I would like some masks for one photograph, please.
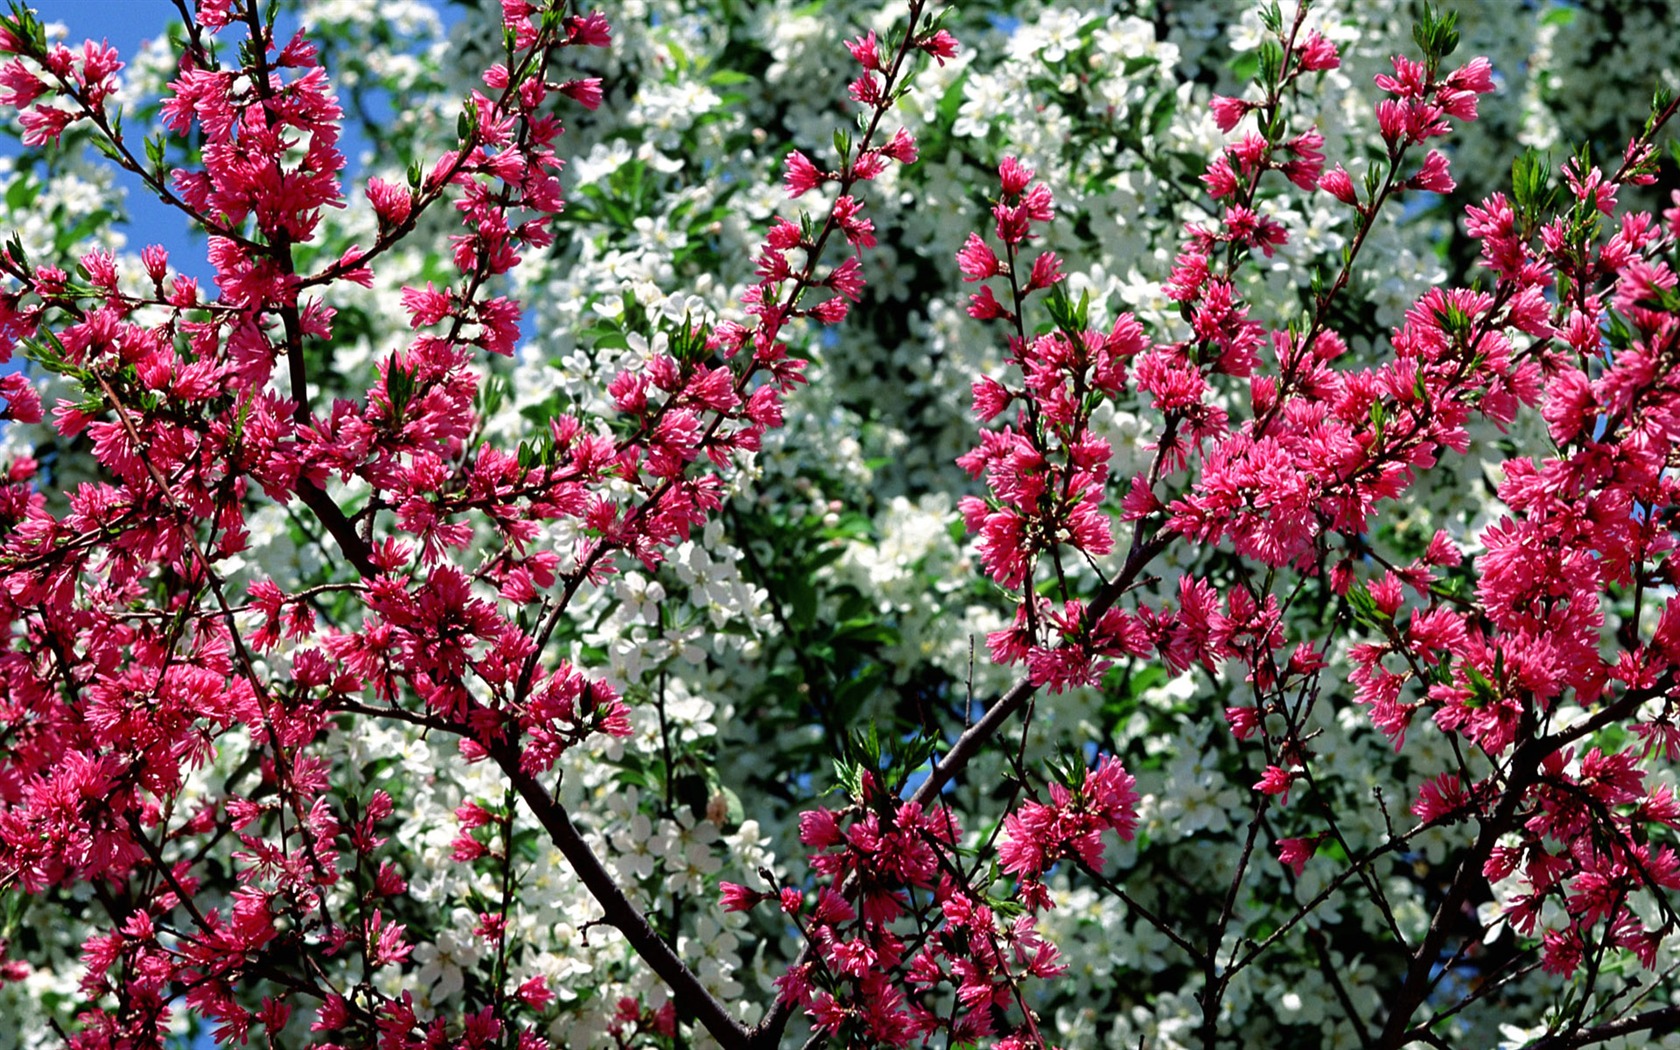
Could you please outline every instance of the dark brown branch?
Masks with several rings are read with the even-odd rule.
[[[1680,1007],[1670,1006],[1649,1011],[1624,1020],[1602,1024],[1570,1033],[1548,1036],[1528,1045],[1527,1050],[1571,1050],[1618,1037],[1641,1032],[1672,1032],[1680,1029]]]
[[[1024,676],[989,707],[985,714],[960,736],[909,800],[923,806],[931,805],[945,785],[953,780],[967,764],[1010,718],[1014,716],[1037,691],[1037,686]],[[1168,545],[1168,537],[1158,535],[1152,540],[1135,542],[1123,569],[1116,578],[1102,587],[1087,609],[1086,616],[1093,621],[1109,609],[1140,575],[1144,567]]]
[[[723,1004],[706,989],[625,894],[574,825],[565,809],[535,777],[521,769],[519,751],[504,744],[491,749],[492,757],[603,910],[603,922],[619,930],[641,957],[669,987],[679,1013],[694,1018],[727,1050],[746,1050],[756,1044],[752,1032],[731,1016]]]
[[[370,548],[356,532],[350,521],[334,500],[319,486],[307,478],[299,478],[297,495],[338,544],[346,558],[363,578],[371,578],[380,574],[372,562]]]
[[[1436,910],[1423,940],[1414,951],[1401,986],[1390,1000],[1392,1004],[1378,1044],[1382,1050],[1395,1050],[1407,1042],[1412,1018],[1432,988],[1434,967],[1448,938],[1453,921],[1462,911],[1474,886],[1483,881],[1482,869],[1485,861],[1503,833],[1510,828],[1512,819],[1528,789],[1537,780],[1540,762],[1552,751],[1541,737],[1519,748],[1511,761],[1509,778],[1493,813],[1483,820],[1476,841],[1460,861],[1446,895]]]

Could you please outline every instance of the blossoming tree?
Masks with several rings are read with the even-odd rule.
[[[0,607],[11,629],[0,676],[0,1001],[19,1042],[94,1047],[229,1042],[350,1047],[785,1046],[1641,1045],[1679,1027],[1674,685],[1680,646],[1673,545],[1680,199],[1663,211],[1674,42],[1660,30],[1583,103],[1566,76],[1652,15],[1635,5],[1437,14],[1400,26],[1385,7],[1273,6],[1224,23],[1175,5],[1120,16],[1022,3],[739,6],[667,0],[609,16],[570,4],[506,0],[445,30],[424,5],[308,5],[296,18],[258,0],[202,0],[138,57],[63,39],[24,10],[0,23],[0,89],[28,149],[8,169],[0,346],[27,363],[3,377],[7,483],[0,493]],[[206,279],[157,244],[129,250],[103,188],[116,169],[205,235]],[[371,144],[354,177],[343,150]]]

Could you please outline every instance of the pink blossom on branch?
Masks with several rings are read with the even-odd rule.
[[[352,718],[395,719],[507,779],[507,796],[462,803],[446,851],[474,883],[513,873],[520,806],[561,849],[606,916],[676,994],[658,1009],[626,995],[608,1025],[617,1041],[670,1039],[690,1010],[726,1046],[758,1043],[600,867],[551,790],[566,755],[633,734],[638,688],[612,689],[585,665],[588,646],[561,660],[571,601],[635,562],[651,571],[725,506],[729,465],[755,454],[806,374],[789,323],[837,324],[867,300],[866,259],[879,234],[856,187],[919,155],[914,135],[882,124],[915,52],[952,59],[955,40],[915,17],[896,46],[872,33],[848,43],[864,135],[827,162],[795,149],[783,175],[790,198],[836,183],[833,206],[768,225],[737,320],[673,319],[595,395],[607,411],[556,410],[517,453],[482,441],[480,352],[509,354],[522,317],[504,282],[522,261],[550,247],[564,199],[554,114],[609,102],[596,77],[560,80],[560,48],[610,42],[606,19],[509,0],[500,8],[508,53],[475,81],[453,149],[418,166],[414,186],[369,181],[376,240],[320,259],[305,251],[341,202],[338,104],[307,40],[273,41],[241,5],[204,2],[197,30],[252,37],[235,67],[183,60],[164,108],[168,128],[203,143],[202,158],[147,178],[209,230],[214,288],[169,274],[164,252],[143,252],[144,292],[128,291],[111,252],[84,251],[76,271],[1,255],[0,343],[29,340],[80,392],[54,409],[60,435],[88,445],[100,477],[50,504],[42,464],[21,456],[0,483],[1,606],[20,648],[8,669],[0,880],[40,893],[90,882],[131,891],[85,945],[86,1044],[157,1041],[169,1004],[212,1022],[222,1041],[281,1030],[304,1001],[317,1031],[378,1033],[386,1043],[545,1046],[534,1025],[558,997],[545,978],[496,969],[481,1002],[427,1011],[379,981],[338,981],[335,960],[409,974],[422,947],[401,874],[376,852],[395,837],[390,794],[346,791],[327,745]],[[988,734],[1033,691],[1113,690],[1123,660],[1224,677],[1235,694],[1223,713],[1255,776],[1249,831],[1299,877],[1310,860],[1343,884],[1421,829],[1487,828],[1459,870],[1398,991],[1384,1044],[1398,1045],[1481,878],[1516,886],[1507,912],[1551,973],[1570,974],[1608,945],[1651,967],[1664,930],[1627,902],[1680,884],[1666,835],[1680,809],[1646,764],[1677,738],[1666,698],[1680,669],[1680,603],[1661,604],[1672,540],[1674,215],[1615,215],[1618,186],[1653,178],[1650,141],[1632,141],[1615,175],[1576,160],[1561,171],[1566,213],[1542,216],[1530,193],[1492,197],[1468,213],[1491,282],[1429,291],[1375,348],[1336,330],[1355,258],[1379,209],[1401,189],[1453,190],[1445,152],[1411,149],[1469,119],[1493,80],[1485,59],[1442,75],[1443,45],[1393,62],[1376,128],[1385,139],[1363,192],[1287,104],[1339,55],[1299,14],[1274,35],[1274,72],[1214,111],[1228,131],[1254,109],[1260,118],[1204,169],[1215,215],[1188,229],[1164,290],[1182,326],[1157,340],[1130,314],[1105,325],[1071,295],[1058,251],[1023,252],[1057,214],[1057,194],[1015,157],[998,165],[995,209],[957,254],[975,318],[1003,322],[996,373],[972,383],[979,443],[960,460],[976,484],[958,503],[987,579],[1012,604],[987,646],[1023,677],[972,729]],[[1130,839],[1139,822],[1137,785],[1112,755],[1049,785],[1017,758],[1020,789],[995,832],[1003,895],[938,794],[974,751],[965,732],[916,791],[889,789],[859,768],[842,808],[801,817],[813,886],[713,884],[730,911],[774,902],[806,949],[779,980],[773,1019],[799,1007],[835,1043],[1044,1045],[1032,989],[1064,967],[1035,922],[1055,879],[1102,874],[1108,830]],[[1332,696],[1412,762],[1445,735],[1459,769],[1416,768],[1416,827],[1393,829],[1371,858],[1319,847],[1329,831],[1277,838],[1264,821],[1316,822],[1322,758],[1313,708]],[[380,352],[369,387],[325,404],[311,352],[334,337],[338,292],[368,283],[425,212],[447,199],[457,212],[450,273],[401,294],[414,333]],[[1504,429],[1537,412],[1556,447],[1499,464],[1497,521],[1460,543],[1445,533],[1393,557],[1383,517],[1441,462],[1469,450],[1476,422]],[[8,26],[0,41],[34,63],[0,66],[0,81],[35,141],[108,120],[117,56],[103,45],[51,46]],[[1269,199],[1321,188],[1350,206],[1347,264],[1303,295],[1301,316],[1261,318],[1241,269],[1289,243]],[[231,582],[259,497],[314,523],[344,571],[316,587]],[[186,784],[230,735],[253,754],[257,789],[191,806]],[[503,901],[474,899],[465,929],[499,953],[516,931],[517,888],[504,878]],[[204,840],[237,849],[237,890],[200,885]],[[0,381],[8,419],[39,420],[43,410],[27,378]],[[1145,421],[1141,463],[1109,445],[1116,410]],[[1157,597],[1146,566],[1171,546],[1187,559]],[[1344,634],[1352,667],[1342,699],[1333,680]],[[1313,785],[1308,805],[1279,809],[1296,782]],[[270,980],[293,957],[323,964]],[[369,494],[353,514],[333,493]]]

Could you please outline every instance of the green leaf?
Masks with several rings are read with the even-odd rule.
[[[1285,57],[1282,47],[1276,40],[1266,39],[1258,49],[1260,80],[1262,84],[1269,87],[1278,84]]]
[[[1389,623],[1391,618],[1381,611],[1363,581],[1355,579],[1351,582],[1347,592],[1347,599],[1351,607],[1356,622],[1378,629]]]
[[[8,210],[21,211],[36,200],[40,191],[39,185],[25,175],[17,174],[6,190],[5,199]]]
[[[1151,111],[1148,122],[1150,135],[1157,139],[1161,137],[1167,132],[1176,113],[1177,101],[1176,95],[1166,92],[1157,102]]]
[[[1054,285],[1049,289],[1046,300],[1046,309],[1055,325],[1074,337],[1084,331],[1087,325],[1089,301],[1088,291],[1083,294],[1079,303],[1075,304],[1067,292],[1065,281]]]
[[[955,121],[965,97],[964,92],[966,82],[969,77],[969,70],[965,68],[962,74],[953,81],[941,97],[937,109],[940,127],[949,128]]]
[[[416,370],[402,367],[394,357],[387,368],[386,389],[391,403],[393,424],[401,424],[407,404],[411,401],[416,388]]]
[[[57,230],[54,241],[56,250],[62,253],[66,253],[77,247],[97,230],[112,221],[114,216],[110,210],[100,209],[82,218],[70,228]]]
[[[833,761],[836,777],[839,786],[850,798],[857,798],[862,796],[862,767],[857,763],[847,758],[837,757]]]

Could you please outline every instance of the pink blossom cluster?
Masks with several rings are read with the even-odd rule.
[[[1480,395],[1508,414],[1513,397],[1538,406],[1558,449],[1552,457],[1507,459],[1497,494],[1509,513],[1483,533],[1473,614],[1447,605],[1430,587],[1436,577],[1425,565],[1390,573],[1370,588],[1384,640],[1359,647],[1359,696],[1398,747],[1408,725],[1421,714],[1497,759],[1528,753],[1540,759],[1532,774],[1476,781],[1447,773],[1424,785],[1413,812],[1426,822],[1494,812],[1500,798],[1515,798],[1521,844],[1494,846],[1483,865],[1490,880],[1516,876],[1521,887],[1509,914],[1519,933],[1543,934],[1546,969],[1572,974],[1601,926],[1604,937],[1652,966],[1657,936],[1629,907],[1636,894],[1675,888],[1674,853],[1648,840],[1657,825],[1673,827],[1678,816],[1670,789],[1650,784],[1642,760],[1673,754],[1674,713],[1667,695],[1677,671],[1680,603],[1663,598],[1649,637],[1607,656],[1601,643],[1611,596],[1664,577],[1673,538],[1663,523],[1678,493],[1667,469],[1678,387],[1667,377],[1680,305],[1672,297],[1680,202],[1661,217],[1631,211],[1609,224],[1619,184],[1650,182],[1651,150],[1636,139],[1615,176],[1570,161],[1561,172],[1571,200],[1564,213],[1539,225],[1522,216],[1530,207],[1497,194],[1468,213],[1496,287],[1448,315],[1463,340],[1487,348],[1490,328],[1515,328],[1534,337],[1526,354],[1494,344],[1494,359],[1521,356],[1504,371],[1524,378]],[[1592,746],[1576,761],[1573,743],[1612,719],[1628,726],[1632,736],[1615,746]],[[1562,903],[1563,924],[1539,931],[1540,908],[1548,899]],[[1406,588],[1418,596],[1402,629]],[[1582,725],[1559,720],[1567,710],[1581,712]],[[1407,670],[1390,664],[1396,654],[1406,657]]]
[[[1130,841],[1136,832],[1138,798],[1134,779],[1113,756],[1103,756],[1095,767],[1087,769],[1077,791],[1056,782],[1049,785],[1050,803],[1028,802],[1005,818],[998,854],[1002,869],[1018,878],[1021,899],[1032,911],[1053,906],[1042,878],[1059,859],[1071,859],[1088,868],[1101,871],[1104,857],[1103,833],[1113,829],[1123,841]]]
[[[1615,176],[1574,159],[1562,168],[1567,205],[1554,216],[1498,195],[1467,212],[1493,286],[1430,290],[1407,313],[1383,362],[1353,366],[1328,313],[1378,207],[1405,191],[1449,192],[1455,187],[1443,152],[1408,163],[1408,150],[1477,117],[1477,97],[1495,86],[1485,58],[1446,72],[1434,51],[1423,62],[1396,56],[1375,115],[1388,155],[1360,192],[1342,165],[1327,172],[1319,133],[1285,131],[1282,89],[1303,73],[1336,65],[1334,49],[1295,23],[1257,101],[1216,98],[1214,115],[1227,132],[1252,112],[1259,123],[1212,162],[1203,183],[1226,208],[1217,227],[1192,227],[1165,287],[1191,328],[1190,340],[1154,345],[1124,317],[1110,338],[1068,331],[1066,305],[1048,304],[1055,330],[1028,340],[1022,318],[1025,295],[1059,279],[1059,267],[1034,265],[1031,278],[1016,276],[1014,252],[1051,213],[1050,199],[1006,162],[995,230],[1002,257],[974,233],[957,259],[965,280],[1009,281],[1008,303],[986,290],[973,297],[972,315],[1015,325],[1010,361],[1023,375],[1020,389],[988,376],[975,383],[975,416],[987,422],[1017,404],[1016,425],[992,431],[961,462],[990,492],[962,503],[988,577],[1023,596],[1013,626],[991,637],[995,661],[1027,664],[1032,685],[1093,684],[1107,657],[1155,650],[1172,669],[1240,667],[1256,698],[1225,711],[1233,733],[1264,751],[1256,798],[1282,804],[1303,785],[1316,796],[1313,748],[1303,715],[1327,664],[1324,649],[1289,627],[1290,597],[1258,583],[1262,573],[1322,577],[1374,637],[1352,646],[1354,697],[1399,750],[1420,715],[1504,765],[1479,779],[1458,768],[1426,778],[1413,813],[1426,825],[1478,816],[1484,827],[1524,827],[1522,847],[1499,847],[1488,877],[1521,877],[1520,931],[1534,935],[1542,901],[1557,898],[1567,921],[1544,934],[1547,968],[1571,973],[1598,928],[1650,964],[1657,935],[1628,906],[1639,891],[1673,888],[1672,851],[1645,843],[1651,826],[1674,822],[1667,790],[1650,790],[1638,759],[1679,739],[1666,695],[1677,673],[1666,637],[1680,620],[1668,598],[1652,639],[1604,656],[1605,602],[1666,582],[1673,458],[1676,216],[1629,213],[1612,222],[1620,182],[1650,182],[1655,160],[1647,139],[1635,139]],[[1443,531],[1418,558],[1363,573],[1380,506],[1398,499],[1445,454],[1465,452],[1475,417],[1505,428],[1526,408],[1540,411],[1559,450],[1550,458],[1507,460],[1497,495],[1510,514],[1487,529],[1473,563]],[[1320,288],[1304,321],[1268,333],[1238,296],[1236,268],[1286,240],[1284,228],[1254,212],[1256,190],[1270,170],[1303,192],[1323,189],[1353,209],[1353,254]],[[1099,559],[1112,550],[1106,448],[1083,434],[1092,402],[1134,395],[1161,417],[1155,467],[1131,480],[1117,516],[1136,525],[1129,564],[1113,576]],[[1092,863],[1097,821],[1064,826],[1070,795],[1053,787],[1053,805],[1030,803],[1006,819],[1006,868],[1033,878],[1060,855]],[[1224,581],[1182,575],[1176,605],[1118,609],[1120,588],[1166,537],[1228,549],[1249,568]],[[1307,833],[1276,838],[1279,859],[1298,875],[1331,832],[1307,819]],[[1569,746],[1595,728],[1631,719],[1633,741],[1590,750],[1576,773]],[[1080,597],[1064,557],[1079,560],[1102,584],[1094,597]],[[1035,591],[1049,577],[1064,600],[1061,613]],[[1445,586],[1453,578],[1473,584],[1472,603]],[[1565,703],[1582,714],[1559,722]]]
[[[102,109],[106,99],[116,90],[116,75],[124,66],[116,49],[105,43],[84,42],[79,53],[61,43],[46,47],[44,36],[25,40],[16,29],[8,28],[0,32],[0,53],[16,56],[31,54],[33,62],[15,56],[0,66],[0,104],[18,109],[23,145],[36,146],[56,141],[71,124],[84,118],[84,111],[73,105],[52,105],[61,93],[93,110]]]
[[[343,716],[388,718],[455,737],[466,760],[494,762],[576,866],[595,861],[539,777],[589,737],[630,733],[628,705],[588,670],[544,655],[574,596],[631,557],[652,568],[721,505],[723,469],[781,422],[781,397],[803,379],[784,327],[798,316],[836,323],[862,294],[861,252],[876,243],[854,187],[917,155],[912,135],[880,129],[919,52],[943,62],[956,42],[916,17],[895,51],[863,38],[865,130],[832,176],[841,193],[816,221],[778,222],[761,250],[761,281],[745,298],[753,327],[684,317],[665,352],[628,365],[608,383],[614,423],[557,412],[533,447],[508,452],[481,441],[479,353],[508,355],[519,335],[521,304],[499,291],[520,260],[551,245],[562,204],[559,104],[601,105],[601,80],[552,76],[566,48],[609,45],[607,19],[560,4],[502,2],[503,53],[462,105],[458,145],[399,184],[376,178],[366,185],[378,237],[307,273],[294,249],[316,238],[324,210],[341,206],[340,108],[312,45],[301,35],[280,46],[255,3],[205,3],[162,111],[167,135],[202,140],[202,164],[161,174],[128,153],[113,128],[115,52],[49,46],[33,15],[7,20],[0,80],[36,140],[87,121],[119,161],[209,231],[215,293],[171,271],[163,248],[144,249],[148,292],[125,292],[110,254],[87,252],[78,278],[9,250],[0,259],[0,343],[34,340],[37,355],[83,389],[53,413],[62,437],[85,435],[108,479],[81,485],[59,516],[35,487],[37,464],[16,461],[0,494],[0,615],[41,659],[6,653],[7,750],[0,768],[0,879],[35,893],[81,882],[133,881],[144,888],[85,949],[87,994],[110,1004],[85,1015],[77,1046],[148,1045],[164,1037],[179,987],[187,1010],[216,1023],[221,1043],[284,1028],[296,1001],[308,1003],[325,1046],[546,1048],[539,1020],[555,999],[542,978],[485,993],[452,1018],[372,990],[375,972],[405,967],[415,944],[393,905],[406,894],[404,877],[376,856],[393,804],[382,792],[362,802],[334,782],[322,748]],[[413,339],[378,362],[378,380],[362,395],[316,404],[305,354],[332,336],[335,288],[371,283],[374,268],[442,201],[458,213],[450,282],[403,289]],[[220,564],[247,548],[246,514],[255,493],[311,514],[355,575],[291,593],[266,578],[237,593]],[[468,803],[458,811],[454,861],[512,869],[511,811]],[[187,779],[233,732],[249,735],[259,789],[184,800]],[[326,966],[286,975],[259,1010],[244,1003],[239,990],[274,977],[273,956],[361,961],[356,984]],[[238,893],[228,902],[200,880],[203,856],[224,835],[237,840]],[[674,1031],[675,1014],[628,1003],[613,1034],[622,1044]],[[473,934],[503,958],[514,900],[509,881],[479,917]],[[0,379],[8,419],[39,421],[40,403],[22,375]],[[209,41],[239,32],[244,66],[218,65]],[[822,249],[838,233],[853,253],[823,272]],[[320,622],[326,598],[354,605],[355,616]],[[556,550],[542,533],[564,521],[577,540]],[[361,511],[339,506],[345,484],[369,493]],[[619,924],[645,930],[646,921],[617,896]],[[833,294],[810,308],[800,298],[818,288]]]
[[[620,1047],[674,1039],[688,1013],[730,1047],[774,1043],[793,1009],[835,1045],[1045,1047],[1032,990],[1065,968],[1036,923],[1061,875],[1105,882],[1106,835],[1130,841],[1139,826],[1137,782],[1111,753],[1039,790],[1017,751],[1013,798],[978,857],[938,791],[1033,692],[1101,686],[1117,661],[1157,660],[1175,674],[1201,667],[1231,687],[1223,718],[1245,751],[1252,817],[1242,866],[1262,836],[1293,877],[1336,859],[1326,892],[1363,882],[1427,828],[1471,828],[1434,919],[1408,953],[1381,1043],[1403,1045],[1413,1013],[1435,990],[1453,927],[1493,882],[1512,928],[1540,943],[1540,966],[1568,977],[1616,947],[1654,968],[1680,883],[1680,803],[1656,772],[1680,754],[1680,620],[1674,530],[1680,496],[1680,210],[1618,213],[1620,188],[1654,182],[1663,104],[1611,173],[1574,156],[1556,174],[1521,160],[1511,189],[1466,210],[1489,281],[1421,295],[1376,358],[1352,354],[1337,306],[1380,209],[1402,194],[1455,190],[1447,153],[1419,148],[1473,119],[1495,76],[1486,58],[1447,70],[1452,21],[1426,17],[1420,59],[1394,57],[1373,117],[1382,149],[1326,167],[1325,138],[1287,110],[1309,75],[1340,67],[1334,45],[1273,9],[1255,91],[1211,102],[1229,143],[1202,173],[1211,219],[1190,226],[1163,288],[1184,326],[1158,339],[1130,314],[1093,326],[1054,252],[1031,249],[1058,213],[1054,190],[1012,155],[1002,159],[989,223],[956,253],[973,318],[1003,327],[1007,370],[972,383],[979,443],[957,461],[984,490],[959,502],[987,581],[1012,596],[1013,620],[987,638],[992,660],[1026,675],[933,763],[925,789],[901,796],[859,766],[848,805],[801,816],[815,888],[721,886],[728,910],[774,902],[805,942],[763,1027],[749,1030],[703,986],[594,856],[551,787],[564,755],[599,735],[629,736],[630,704],[576,657],[554,656],[575,599],[630,563],[653,569],[722,507],[730,465],[758,451],[807,371],[790,324],[840,324],[865,298],[864,253],[878,245],[863,186],[919,155],[915,136],[886,122],[920,54],[943,65],[958,46],[916,0],[897,42],[870,31],[847,42],[859,135],[837,134],[833,159],[789,151],[782,186],[816,210],[773,221],[754,253],[743,323],[686,315],[605,384],[610,419],[561,408],[515,453],[482,441],[481,356],[512,352],[522,306],[501,291],[521,261],[552,246],[563,204],[556,107],[611,98],[601,79],[556,74],[567,48],[609,45],[606,17],[564,4],[501,0],[503,51],[462,105],[457,145],[403,182],[368,180],[376,237],[309,271],[305,251],[344,200],[339,101],[305,35],[280,42],[254,2],[203,0],[161,110],[164,131],[195,159],[171,170],[131,155],[120,132],[119,55],[105,44],[52,44],[33,15],[0,21],[0,103],[17,108],[25,145],[45,145],[83,124],[116,160],[208,232],[214,290],[172,271],[162,247],[145,247],[141,290],[128,290],[110,252],[85,251],[75,272],[0,248],[0,361],[18,345],[80,392],[51,410],[60,438],[85,441],[102,474],[49,503],[36,461],[18,457],[0,480],[0,617],[16,643],[0,655],[0,885],[39,895],[92,885],[101,925],[82,947],[84,1012],[71,1045],[88,1050],[160,1044],[179,1010],[211,1023],[217,1043],[279,1038],[301,1005],[323,1048],[547,1050],[558,993],[543,976],[509,977],[519,806],[526,806],[620,933],[682,1001],[619,1000],[606,1034]],[[497,960],[491,975],[443,1011],[390,991],[420,946],[406,877],[384,854],[398,805],[385,790],[335,781],[329,741],[353,717],[389,719],[448,738],[505,777],[505,797],[460,804],[448,856],[471,876],[500,875],[500,897],[475,892],[470,935]],[[373,282],[374,270],[443,201],[457,212],[449,279],[402,291],[412,339],[380,359],[370,388],[325,404],[308,361],[334,334],[336,292]],[[1321,779],[1315,720],[1342,704],[1402,754],[1410,732],[1447,741],[1445,765],[1417,766],[1411,825],[1361,854],[1344,835]],[[1552,448],[1499,464],[1496,519],[1468,546],[1445,530],[1391,558],[1377,525],[1442,459],[1471,449],[1473,426],[1507,427],[1537,412]],[[1349,225],[1344,264],[1274,329],[1244,299],[1244,266],[1289,242],[1262,193],[1328,193]],[[345,571],[290,593],[273,579],[229,583],[259,495],[318,524]],[[1096,420],[1114,405],[1155,423],[1149,467],[1117,476]],[[189,782],[231,741],[250,749],[250,776],[205,793]],[[44,406],[24,374],[0,376],[4,420],[40,423]],[[1187,553],[1164,596],[1129,601],[1171,544]],[[1216,1010],[1227,906],[1213,927],[1202,1002]],[[242,35],[239,65],[221,63],[210,42]],[[1325,673],[1343,654],[1352,666],[1344,696]]]
[[[1121,315],[1106,333],[1063,326],[1029,341],[1020,327],[1020,314],[1028,295],[1054,287],[1063,277],[1055,254],[1039,253],[1022,281],[1016,271],[1019,250],[1054,214],[1049,188],[1012,157],[1000,164],[1001,197],[994,209],[995,235],[1005,251],[1001,258],[978,234],[972,234],[957,258],[965,281],[1006,279],[1012,305],[1001,306],[988,283],[972,299],[970,314],[982,320],[1000,319],[1015,325],[1008,361],[1022,372],[1022,386],[1013,389],[995,377],[983,376],[972,384],[976,417],[989,422],[1017,404],[1015,425],[981,432],[981,444],[957,461],[972,477],[986,477],[989,496],[964,496],[959,505],[969,530],[979,534],[979,553],[987,575],[1007,590],[1029,588],[1041,563],[1063,572],[1065,561],[1090,561],[1112,553],[1115,539],[1101,506],[1109,479],[1110,444],[1090,430],[1091,413],[1099,398],[1116,396],[1127,384],[1129,363],[1147,344],[1140,325],[1129,315]],[[1113,609],[1090,616],[1083,603],[1070,598],[1058,612],[1036,598],[1022,603],[1013,626],[988,637],[993,660],[1005,665],[1027,662],[1033,682],[1057,690],[1094,681],[1115,657],[1148,652],[1149,640],[1134,617]],[[1054,626],[1060,645],[1039,645],[1040,621]]]
[[[844,1045],[917,1046],[940,1034],[965,1043],[988,1037],[1007,1050],[1045,1047],[1022,989],[1027,982],[1055,977],[1065,969],[1054,946],[1040,934],[1030,913],[1009,920],[998,914],[956,852],[963,830],[947,806],[927,807],[886,794],[873,771],[861,772],[861,796],[843,812],[815,808],[800,815],[800,841],[812,851],[809,865],[822,882],[812,903],[795,887],[762,894],[732,883],[723,883],[724,906],[741,910],[772,899],[797,920],[812,951],[776,981],[784,1002],[803,1006],[815,1029]],[[1117,814],[1129,802],[1109,795]]]

